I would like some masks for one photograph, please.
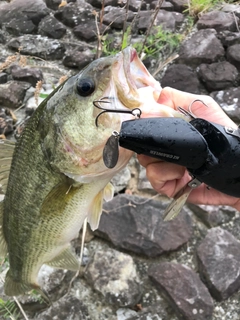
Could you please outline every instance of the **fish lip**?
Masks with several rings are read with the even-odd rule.
[[[141,96],[139,93],[139,89],[143,88],[150,87],[154,96],[156,102],[160,95],[161,91],[161,87],[158,81],[154,79],[140,59],[137,52],[134,48],[129,46],[121,51],[121,53],[119,54],[117,63],[113,66],[113,81],[115,85],[116,94],[121,105],[126,108],[131,110],[135,108],[139,108],[142,104]],[[119,109],[118,105],[114,108]]]

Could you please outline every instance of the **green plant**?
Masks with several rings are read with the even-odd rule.
[[[15,301],[9,301],[11,300],[5,301],[0,298],[0,315],[2,315],[4,319],[8,319],[15,320],[19,319],[20,315],[20,313],[16,304]]]
[[[191,16],[196,17],[200,14],[214,8],[215,7],[224,3],[224,1],[222,0],[189,0],[188,2],[187,9],[184,11],[190,14]]]
[[[180,34],[171,32],[172,31],[167,30],[163,30],[161,26],[158,26],[153,28],[151,33],[146,39],[143,48],[141,43],[137,43],[133,44],[133,46],[138,52],[142,52],[144,54],[145,58],[150,57],[155,58],[153,57],[158,57],[159,53],[164,52],[167,50],[170,54],[175,50],[177,49],[183,38],[184,37]]]

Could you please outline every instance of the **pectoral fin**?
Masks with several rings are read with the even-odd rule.
[[[104,189],[103,193],[103,197],[106,202],[107,200],[107,202],[113,199],[114,195],[114,189],[113,185],[109,182]]]
[[[99,223],[102,212],[103,198],[105,201],[109,201],[113,198],[114,194],[114,188],[112,184],[110,183],[108,183],[103,190],[100,191],[96,196],[92,202],[90,207],[88,217],[88,221],[93,231],[98,228]]]
[[[5,194],[7,186],[10,170],[12,159],[13,154],[15,145],[15,143],[8,140],[0,140],[0,192],[1,194]]]
[[[69,247],[63,251],[53,259],[50,261],[46,262],[46,264],[52,267],[58,268],[71,270],[74,271],[78,271],[80,267],[79,261],[78,261],[76,257],[72,252],[70,248]]]
[[[0,257],[3,258],[7,255],[7,245],[6,241],[4,237],[3,230],[3,202],[4,201],[0,202]]]
[[[101,190],[95,197],[92,202],[89,209],[88,220],[89,223],[93,231],[98,228],[99,223],[102,211],[102,207],[103,201],[104,190]]]

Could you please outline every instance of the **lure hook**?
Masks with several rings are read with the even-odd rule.
[[[118,110],[114,109],[104,108],[101,106],[101,103],[111,103],[105,99],[112,99],[109,97],[103,97],[99,100],[97,100],[93,101],[93,105],[97,108],[103,110],[103,111],[98,114],[95,120],[95,124],[97,128],[98,126],[98,120],[101,115],[107,112],[114,113],[120,113],[131,114],[137,118],[140,118],[142,112],[141,111],[139,108],[136,108],[132,110]]]
[[[188,110],[185,109],[179,106],[177,108],[181,113],[192,118],[192,119],[196,119],[197,117],[193,114],[192,109],[192,105],[196,102],[200,102],[207,107],[209,106],[203,102],[203,101],[199,99],[196,99],[192,101],[188,107]]]

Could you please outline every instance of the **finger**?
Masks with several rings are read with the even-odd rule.
[[[162,91],[158,100],[158,103],[163,104],[175,109],[180,106],[188,111],[190,106],[192,103],[191,109],[192,113],[196,116],[210,121],[235,128],[237,127],[235,123],[229,118],[218,104],[210,96],[204,95],[197,95],[185,92],[180,91],[169,87],[164,87]],[[192,105],[193,100],[201,100],[194,102]]]
[[[150,157],[151,156],[148,156],[140,154],[138,155],[137,156],[138,160],[141,165],[146,168],[147,166],[148,165],[152,163],[156,163],[160,162],[158,163],[162,162],[162,160]]]
[[[165,162],[155,162],[148,164],[146,167],[146,174],[148,179],[152,185],[155,190],[160,193],[166,194],[168,196],[172,197],[179,189],[185,181],[181,182],[180,181],[183,177],[185,175],[186,169],[183,167],[178,165]]]

